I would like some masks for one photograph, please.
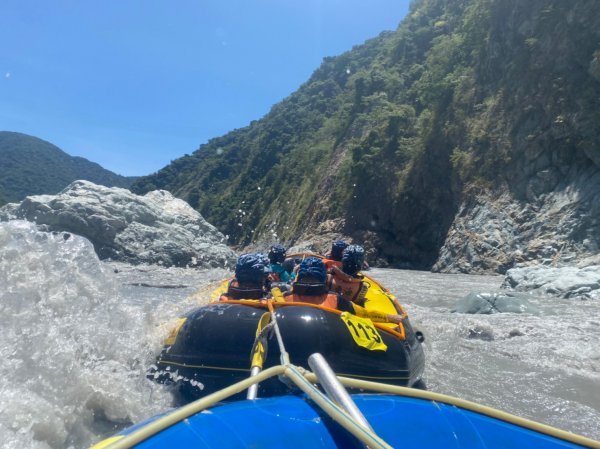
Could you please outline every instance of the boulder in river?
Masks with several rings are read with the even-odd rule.
[[[595,265],[582,268],[574,267],[531,267],[509,269],[502,287],[524,292],[534,292],[564,298],[600,299],[600,265]]]
[[[184,201],[176,198],[165,190],[152,191],[142,196],[136,195],[124,188],[110,188],[81,180],[72,183],[57,195],[45,195],[29,196],[19,204],[9,204],[0,210],[0,220],[23,219],[37,223],[42,230],[75,233],[91,241],[99,257],[136,264],[144,263],[183,267],[187,266],[210,267],[232,266],[237,255],[224,243],[226,237]]]
[[[528,301],[523,295],[511,293],[470,293],[464,298],[458,301],[453,311],[459,313],[478,314],[511,313],[527,313],[538,314],[539,310]]]

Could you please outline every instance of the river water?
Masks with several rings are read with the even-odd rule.
[[[38,232],[30,223],[18,222],[0,223],[0,357],[0,440],[6,449],[85,448],[119,428],[161,412],[173,403],[169,391],[146,380],[144,373],[157,354],[174,318],[204,301],[213,286],[231,273],[224,270],[190,270],[99,262],[89,241],[78,237]],[[446,275],[387,269],[372,269],[371,274],[398,295],[414,323],[426,334],[426,381],[429,389],[474,401],[596,439],[600,439],[600,302],[536,297],[528,298],[540,311],[535,314],[468,315],[451,312],[457,301],[471,292],[491,292],[499,290],[502,278],[489,276]]]

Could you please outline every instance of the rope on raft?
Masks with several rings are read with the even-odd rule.
[[[351,433],[357,437],[360,441],[374,448],[387,448],[391,447],[376,436],[373,436],[356,423],[342,410],[338,406],[322,395],[312,384],[318,381],[317,377],[312,373],[290,364],[274,366],[263,371],[254,377],[250,377],[219,391],[186,405],[130,434],[117,439],[111,439],[112,444],[94,447],[97,449],[128,449],[169,427],[226,399],[247,389],[255,383],[262,382],[274,376],[286,376],[300,388],[315,391],[324,398],[316,401],[319,405],[326,404],[324,411],[332,410],[336,416],[340,417],[339,423],[346,428],[352,427]],[[538,432],[586,447],[600,449],[600,442],[543,424],[539,423],[469,401],[433,392],[360,380],[337,376],[338,380],[347,387],[432,401],[452,405]]]

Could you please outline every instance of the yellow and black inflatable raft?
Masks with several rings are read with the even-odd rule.
[[[377,324],[349,313],[305,303],[266,302],[228,300],[199,307],[180,319],[165,345],[148,377],[158,382],[175,384],[186,401],[207,395],[250,376],[253,355],[259,350],[263,352],[264,368],[279,365],[281,358],[276,333],[265,324],[265,317],[272,314],[278,323],[279,333],[293,364],[308,368],[308,355],[318,352],[325,356],[336,373],[346,377],[402,386],[421,386],[424,367],[424,355],[419,337],[406,315],[401,325]],[[260,384],[258,393],[260,397],[286,394],[290,389],[276,379],[271,379]],[[390,313],[397,313],[397,308],[391,305]],[[383,296],[379,299],[390,303],[391,299]]]

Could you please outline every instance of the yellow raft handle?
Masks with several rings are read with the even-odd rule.
[[[263,334],[264,329],[267,327],[271,320],[271,312],[265,312],[261,317],[258,324],[256,332],[256,338],[255,343],[253,348],[253,352],[251,364],[251,369],[256,367],[262,369],[264,362],[266,358],[266,344],[264,340],[265,338]]]

